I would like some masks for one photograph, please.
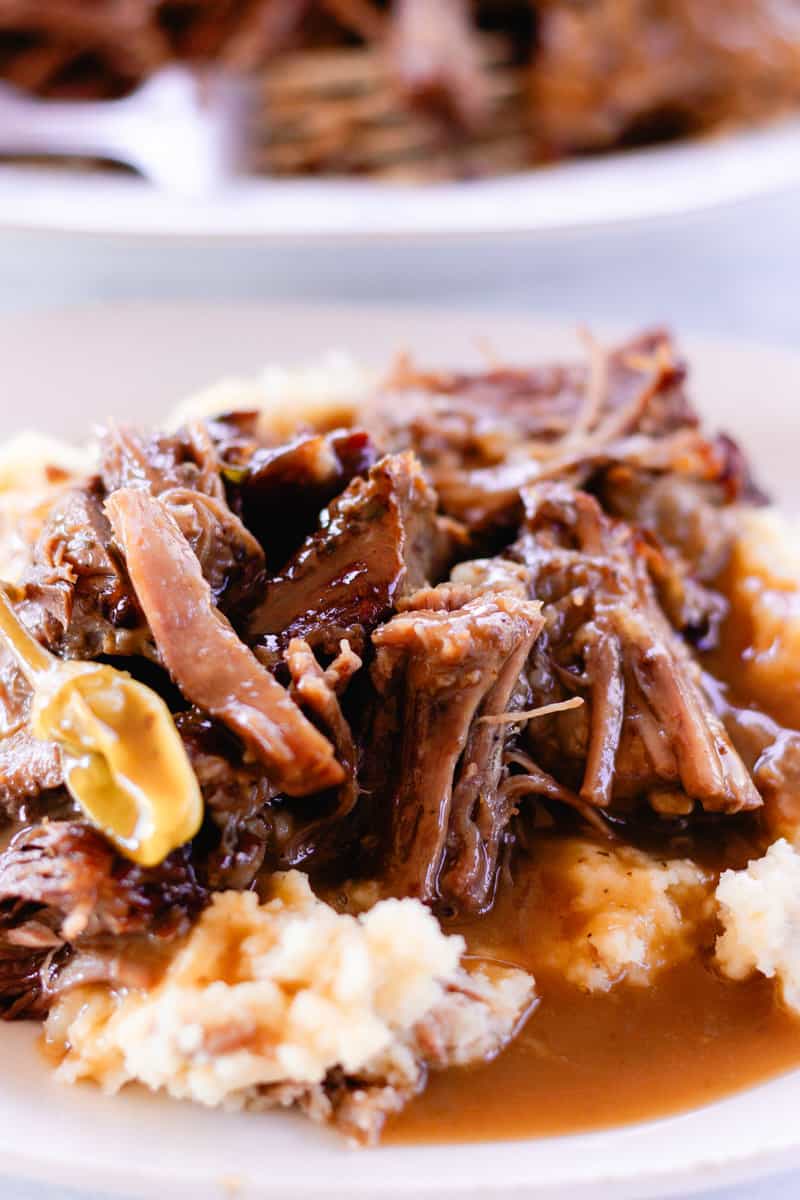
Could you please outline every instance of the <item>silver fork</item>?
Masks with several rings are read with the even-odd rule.
[[[194,69],[170,65],[155,73],[129,97],[110,101],[50,101],[30,97],[9,85],[0,83],[0,154],[13,155],[97,157],[131,166],[159,188],[190,196],[199,196],[221,186],[245,169],[248,137],[248,87],[244,81],[215,69]]]

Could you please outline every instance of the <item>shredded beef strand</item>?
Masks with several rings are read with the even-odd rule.
[[[479,718],[480,723],[491,724],[508,724],[521,725],[530,720],[582,706],[584,702],[581,697],[573,697],[567,700],[541,706],[525,711],[512,711],[491,715],[486,715]]]
[[[668,781],[679,784],[708,811],[734,811],[758,807],[762,800],[700,687],[699,669],[684,641],[672,630],[659,604],[634,530],[605,516],[595,499],[564,484],[543,484],[525,492],[528,525],[512,553],[531,570],[531,590],[544,601],[545,631],[537,649],[538,667],[530,678],[535,700],[547,703],[569,678],[588,691],[586,709],[558,715],[551,726],[561,730],[560,755],[583,760],[581,794],[584,800],[604,808],[623,798],[620,785],[630,767],[628,782],[640,796]],[[650,764],[643,753],[637,724],[643,708],[652,714],[668,754],[659,752]],[[559,753],[543,723],[531,723],[525,732],[530,744],[550,762]],[[631,706],[626,695],[632,687],[635,699]]]
[[[463,905],[479,910],[489,902],[501,837],[512,814],[503,802],[499,786],[503,771],[502,753],[508,734],[507,726],[478,724],[476,718],[507,710],[532,643],[542,626],[539,606],[507,591],[477,593],[467,600],[448,584],[422,595],[419,609],[411,597],[402,612],[372,635],[377,653],[372,675],[379,698],[377,750],[382,753],[384,740],[379,727],[389,721],[398,762],[390,771],[388,800],[393,814],[388,880],[392,889],[402,895],[415,895],[429,902],[440,898],[440,885]],[[433,607],[438,594],[441,607]]]
[[[52,507],[34,549],[32,565],[20,583],[17,609],[21,619],[50,650],[66,658],[90,659],[103,655],[152,654],[149,633],[121,559],[112,544],[111,530],[103,510],[101,493],[95,481],[64,493]]]
[[[501,785],[508,798],[514,798],[527,795],[537,795],[566,805],[576,811],[588,826],[596,831],[604,838],[609,838],[613,835],[602,814],[592,806],[540,768],[529,756],[517,749],[506,753],[505,762],[507,766],[515,765],[521,767],[524,773],[510,774]]]
[[[172,515],[197,556],[216,603],[226,614],[235,615],[263,585],[266,572],[263,550],[257,539],[228,507],[221,474],[221,465],[212,434],[203,422],[195,422],[181,434],[146,436],[128,428],[115,428],[106,433],[101,443],[102,480],[108,495],[121,488],[139,488],[159,498]]]
[[[625,693],[621,648],[618,639],[596,630],[589,633],[585,651],[586,672],[591,682],[590,689],[592,710],[594,714],[581,793],[581,797],[598,808],[607,808],[611,802],[616,758],[620,743],[624,713]]]
[[[350,725],[343,713],[336,689],[346,687],[349,678],[361,668],[361,659],[353,654],[345,640],[339,654],[326,671],[321,667],[309,645],[301,639],[295,638],[288,645],[286,661],[292,681],[290,693],[301,708],[318,722],[335,747],[338,760],[344,769],[345,777],[338,790],[335,805],[332,811],[302,827],[284,853],[288,863],[299,865],[313,857],[317,866],[321,860],[320,847],[327,843],[332,854],[338,851],[335,839],[329,840],[329,834],[354,811],[359,795],[359,786],[357,778],[358,751]]]
[[[344,775],[329,741],[309,723],[283,688],[258,662],[215,606],[198,561],[170,513],[159,500],[140,490],[121,489],[108,498],[107,509],[137,594],[165,665],[187,699],[229,725],[272,772],[275,783],[292,795],[305,795],[339,783]]]

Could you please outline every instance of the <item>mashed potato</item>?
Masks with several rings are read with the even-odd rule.
[[[37,536],[50,505],[60,490],[74,479],[91,469],[91,454],[87,451],[33,432],[23,432],[0,445],[0,578],[13,583],[19,578],[27,562],[30,548]]]
[[[776,978],[785,1005],[800,1015],[800,854],[783,838],[771,846],[764,857],[751,861],[744,871],[727,870],[722,875],[716,892],[720,922],[724,931],[716,943],[716,960],[723,973],[735,980],[742,980],[757,971],[769,978]]]
[[[797,665],[800,661],[800,526],[773,509],[755,509],[742,512],[739,534],[732,553],[728,590],[733,618],[729,635],[741,664],[737,680],[739,689],[789,723],[800,722],[800,688]]]
[[[550,843],[547,868],[558,890],[558,917],[554,928],[544,931],[546,964],[586,991],[606,991],[618,983],[647,987],[661,971],[693,956],[713,911],[712,880],[699,866],[688,860],[661,861],[629,846],[602,846],[577,839]]]
[[[255,410],[263,413],[265,423],[275,436],[287,436],[303,425],[325,430],[348,423],[380,377],[342,352],[331,352],[312,366],[289,368],[270,363],[255,377],[223,380],[184,401],[173,412],[170,424],[176,427],[192,419],[219,415],[226,412]]]
[[[533,996],[533,979],[522,971],[504,970],[494,977],[470,976],[460,969],[463,939],[444,935],[433,915],[416,900],[384,900],[359,918],[339,914],[314,896],[304,875],[290,872],[273,878],[273,898],[262,905],[254,893],[218,893],[154,990],[116,993],[104,987],[80,987],[57,1002],[46,1023],[47,1038],[65,1055],[57,1073],[64,1080],[92,1079],[111,1092],[132,1080],[205,1104],[239,1107],[257,1102],[269,1087],[309,1089],[321,1084],[335,1068],[347,1075],[415,1089],[423,1071],[421,1058],[440,1066],[493,1054],[512,1034]]]

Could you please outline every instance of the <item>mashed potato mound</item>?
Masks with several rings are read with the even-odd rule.
[[[783,1001],[787,1007],[800,1014],[800,854],[783,838],[773,844],[762,858],[753,860],[741,871],[727,870],[722,874],[716,893],[720,922],[724,931],[716,942],[716,960],[723,973],[735,980],[745,979],[756,971],[778,981]]]
[[[359,918],[339,914],[314,896],[304,875],[293,871],[274,877],[272,899],[261,905],[255,893],[218,893],[154,990],[116,993],[106,987],[80,987],[57,1001],[46,1023],[46,1037],[65,1055],[57,1071],[62,1080],[91,1079],[113,1092],[133,1079],[178,1098],[231,1107],[304,1101],[314,1115],[332,1119],[330,1096],[319,1090],[333,1072],[380,1084],[382,1112],[395,1107],[421,1086],[426,1065],[441,1066],[491,1056],[510,1038],[533,998],[533,979],[522,971],[502,970],[497,976],[469,975],[460,968],[463,939],[444,935],[433,915],[416,900],[384,900]],[[365,1128],[375,1114],[361,1112]]]
[[[257,411],[263,414],[265,425],[274,436],[288,436],[303,426],[324,430],[349,423],[378,380],[379,376],[341,351],[332,351],[314,365],[289,368],[276,364],[267,365],[256,377],[225,379],[186,400],[173,411],[170,424],[177,427],[189,420],[237,411]]]
[[[743,510],[730,564],[728,591],[733,617],[729,634],[741,663],[738,685],[745,693],[791,722],[800,721],[800,689],[797,682],[797,664],[800,660],[800,526],[774,509]]]
[[[648,986],[659,972],[693,956],[713,911],[712,878],[696,864],[688,860],[662,861],[630,846],[602,846],[575,838],[561,843],[553,843],[547,868],[557,872],[559,920],[547,938],[546,963],[573,983],[590,992],[605,991],[622,982],[636,986]]]

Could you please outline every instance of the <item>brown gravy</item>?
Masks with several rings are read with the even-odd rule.
[[[664,1116],[697,1107],[800,1066],[800,1022],[780,1008],[772,982],[759,976],[741,984],[724,980],[699,956],[660,975],[650,987],[621,986],[607,993],[588,994],[546,971],[536,959],[537,928],[560,903],[555,887],[531,887],[524,866],[501,884],[493,912],[470,926],[458,928],[473,949],[532,971],[541,1003],[516,1040],[491,1064],[433,1074],[425,1091],[387,1128],[386,1141],[400,1143],[512,1139],[586,1131]],[[756,827],[740,830],[729,827],[723,843],[712,837],[672,850],[692,857],[715,872],[727,866],[743,867],[748,859],[763,854],[767,843]],[[721,650],[706,659],[706,667],[731,684],[739,703],[762,699],[734,685],[742,680],[742,664],[750,633],[735,610],[724,624]],[[779,704],[766,704],[775,720],[797,728],[800,706],[787,704],[782,693]],[[722,591],[729,591],[729,582],[722,577]]]
[[[726,982],[698,958],[659,975],[652,987],[619,987],[607,993],[588,994],[536,966],[534,911],[526,921],[525,898],[531,892],[519,884],[507,886],[492,914],[480,922],[480,948],[492,947],[498,958],[531,969],[535,975],[541,1002],[524,1030],[505,1052],[489,1065],[431,1075],[426,1091],[389,1125],[385,1139],[391,1142],[426,1142],[509,1139],[584,1131],[661,1116],[707,1103],[800,1064],[800,1023],[778,1007],[771,982],[759,977],[745,983]]]
[[[601,996],[590,996],[540,976],[541,1005],[516,1041],[491,1064],[475,1069],[456,1069],[430,1077],[428,1088],[387,1130],[388,1142],[440,1142],[511,1139],[585,1131],[653,1118],[696,1107],[800,1065],[800,1025],[775,1005],[771,983],[761,978],[742,984],[724,983],[697,961],[670,971],[654,988],[623,988]]]

